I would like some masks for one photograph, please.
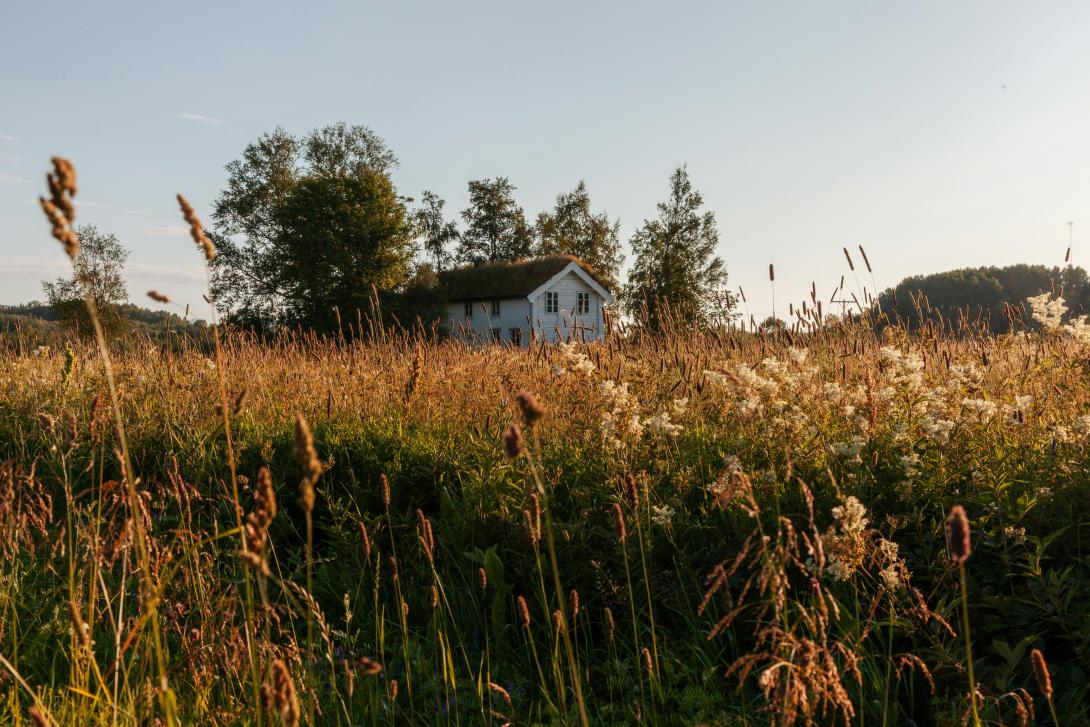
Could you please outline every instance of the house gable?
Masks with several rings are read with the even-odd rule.
[[[595,292],[602,298],[604,304],[611,304],[615,302],[614,297],[601,285],[577,262],[572,260],[569,264],[527,295],[531,301],[535,300],[540,294],[550,288],[569,274],[573,274],[580,278]]]

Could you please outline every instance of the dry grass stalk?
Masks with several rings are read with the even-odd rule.
[[[183,214],[185,221],[190,225],[190,233],[196,246],[202,250],[205,257],[206,261],[211,262],[216,258],[216,252],[213,244],[204,232],[202,224],[188,201],[183,195],[179,193],[177,199]]]
[[[259,471],[254,496],[254,509],[247,515],[244,525],[246,547],[241,555],[248,565],[263,575],[270,575],[266,553],[268,538],[268,529],[277,514],[277,499],[268,467],[262,466]]]
[[[271,681],[265,692],[271,699],[271,709],[278,713],[283,723],[289,727],[298,727],[300,720],[300,710],[295,686],[288,668],[284,661],[276,658],[271,665]]]

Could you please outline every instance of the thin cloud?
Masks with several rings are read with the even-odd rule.
[[[0,132],[0,140],[13,142],[16,141],[16,137]]]
[[[155,237],[183,237],[189,234],[189,228],[182,225],[171,225],[159,225],[148,228],[147,235]]]
[[[224,123],[224,120],[220,118],[205,115],[186,112],[179,112],[178,117],[185,120],[210,125],[219,125]]]
[[[0,256],[0,279],[10,279],[25,280],[29,278],[49,279],[54,277],[70,275],[72,270],[71,264],[63,255],[58,247],[58,255],[54,257],[20,256]],[[206,274],[204,269],[199,263],[189,266],[173,266],[144,263],[127,263],[124,268],[124,277],[130,281],[159,282],[185,284],[206,284]]]
[[[74,203],[76,207],[95,208],[109,209],[111,206],[107,204],[100,203],[84,200],[75,200]]]
[[[28,179],[14,175],[6,174],[0,174],[0,183],[7,184],[25,184],[31,182]]]
[[[29,277],[52,277],[68,273],[72,271],[71,263],[66,260],[58,247],[58,256],[54,258],[27,256],[0,256],[0,279],[25,279]]]

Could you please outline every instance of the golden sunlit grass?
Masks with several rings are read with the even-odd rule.
[[[1030,301],[1043,330],[999,336],[835,322],[767,335],[673,327],[659,334],[618,332],[602,345],[475,346],[377,327],[333,340],[290,330],[268,340],[219,328],[211,339],[72,343],[66,356],[0,338],[0,559],[0,714],[5,722],[44,724],[633,724],[1030,723],[1076,724],[1086,720],[1090,562],[1083,546],[1090,507],[1090,386],[1086,329],[1046,297]],[[63,199],[47,210],[60,242],[69,247]],[[56,194],[75,189],[74,170],[58,165]],[[181,198],[195,240],[208,257],[200,223]]]

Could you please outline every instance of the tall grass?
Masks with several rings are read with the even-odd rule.
[[[815,305],[808,325],[766,334],[726,330],[617,331],[605,344],[537,345],[526,349],[475,346],[370,324],[335,340],[290,330],[268,340],[224,328],[212,342],[72,341],[67,355],[0,338],[0,559],[0,721],[51,724],[244,723],[255,724],[886,724],[957,723],[1086,722],[1090,561],[1082,545],[1090,512],[1090,351],[1077,324],[999,336],[940,324],[910,333],[894,325],[822,321]]]

